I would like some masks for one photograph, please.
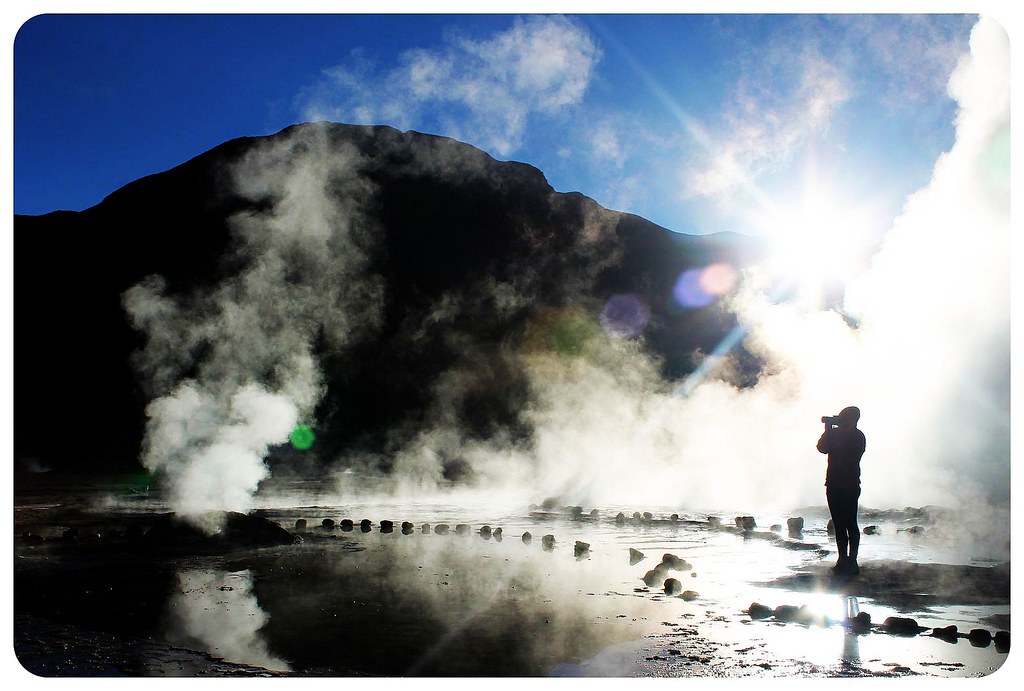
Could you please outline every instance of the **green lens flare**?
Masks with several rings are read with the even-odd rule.
[[[295,449],[302,450],[308,450],[313,444],[315,440],[315,434],[309,426],[305,425],[298,425],[291,433],[289,438],[292,445]]]

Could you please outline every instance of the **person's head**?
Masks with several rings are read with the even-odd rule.
[[[838,419],[839,426],[843,428],[854,428],[856,427],[860,417],[860,409],[854,406],[849,406],[842,410],[837,417]]]

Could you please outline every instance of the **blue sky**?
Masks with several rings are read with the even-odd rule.
[[[504,160],[520,160],[540,168],[557,191],[580,191],[607,207],[635,213],[678,232],[768,232],[774,211],[806,205],[807,195],[829,202],[833,214],[861,216],[869,234],[881,235],[908,195],[928,182],[936,159],[953,144],[955,105],[945,89],[949,75],[965,51],[976,15],[444,15],[41,15],[21,25],[14,42],[14,211],[27,214],[90,207],[127,182],[171,168],[233,137],[272,134],[295,122],[321,120],[384,125],[456,137]]]

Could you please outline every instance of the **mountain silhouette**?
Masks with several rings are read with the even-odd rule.
[[[682,379],[737,323],[718,299],[686,308],[672,297],[682,272],[720,262],[747,267],[763,250],[756,239],[736,234],[683,235],[630,214],[609,210],[579,193],[556,193],[539,170],[523,163],[501,162],[457,140],[382,127],[319,123],[296,125],[269,137],[233,139],[170,170],[133,181],[87,210],[14,218],[14,381],[15,457],[23,466],[84,470],[133,467],[143,444],[146,405],[182,380],[243,376],[223,369],[234,361],[256,382],[282,387],[280,363],[292,341],[308,345],[319,371],[314,421],[321,458],[363,450],[385,454],[443,416],[469,439],[499,435],[529,441],[531,423],[521,414],[531,397],[524,357],[546,349],[572,358],[609,318],[610,299],[643,306],[643,320],[620,327],[615,337],[638,339],[668,381]],[[743,351],[751,374],[759,363]],[[458,477],[456,458],[445,469]]]

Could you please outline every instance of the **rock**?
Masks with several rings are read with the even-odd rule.
[[[645,573],[642,579],[647,586],[651,587],[663,581],[667,573],[668,569],[662,564],[659,565]]]
[[[782,528],[781,524],[773,524],[769,529],[773,532],[781,532]]]
[[[804,520],[802,517],[792,517],[787,519],[787,528],[790,535],[797,535],[803,532]]]
[[[193,523],[173,513],[159,515],[145,536],[143,548],[177,554],[201,554],[222,553],[231,549],[292,545],[302,542],[301,538],[272,521],[262,517],[234,512],[211,512],[209,518],[221,526],[219,531],[211,534],[203,531]]]
[[[708,516],[708,522],[712,527],[717,528],[721,526],[721,519],[716,516]]]
[[[61,536],[61,540],[68,541],[73,541],[78,540],[81,536],[80,530],[74,526],[63,531]]]
[[[479,534],[483,536],[490,536],[492,533],[492,528],[488,525],[483,525],[479,530]]]
[[[856,633],[864,633],[871,629],[871,618],[869,612],[861,611],[853,619],[849,620],[849,624],[852,630]]]
[[[968,633],[967,637],[972,646],[979,647],[987,647],[992,641],[992,636],[991,632],[985,629],[973,629]]]
[[[829,519],[829,520],[826,527],[827,533],[827,534],[832,535],[834,535],[835,531],[834,527],[834,523],[832,519]]]
[[[566,512],[570,514],[574,519],[578,518],[582,515],[583,511],[582,506],[570,506],[565,508]]]
[[[426,523],[425,523],[421,525],[421,533],[424,534],[429,534],[431,530],[431,528],[430,524]]]
[[[922,534],[925,532],[925,528],[921,526],[913,526],[906,531],[912,534]]]
[[[773,615],[774,611],[769,607],[755,601],[751,603],[751,604],[746,611],[749,616],[753,619],[758,620],[767,618]]]
[[[734,518],[736,526],[747,532],[752,531],[756,527],[756,523],[754,517],[750,516],[738,516]]]
[[[682,592],[682,585],[676,578],[670,578],[665,580],[663,585],[665,593],[670,596],[675,596]]]
[[[532,534],[529,532],[524,532],[521,538],[523,543],[526,544],[530,544],[532,540]]]
[[[680,516],[676,513],[672,513],[670,517],[670,521],[674,522],[678,522]]]
[[[1010,648],[1010,634],[1008,631],[1000,630],[995,633],[993,637],[994,642],[997,652],[1004,653],[1008,652]]]
[[[959,633],[956,625],[951,625],[944,627],[937,627],[932,629],[931,636],[941,639],[948,642],[956,642],[959,638]]]
[[[624,524],[626,519],[624,513],[620,512],[616,515],[615,520],[616,524],[620,525]]]
[[[402,523],[401,528],[402,534],[407,535],[411,535],[414,531],[414,524],[410,522],[406,521]]]
[[[663,554],[662,563],[665,567],[670,569],[684,571],[692,569],[692,565],[685,560],[669,553]]]
[[[922,631],[916,620],[909,618],[890,616],[883,622],[882,627],[886,632],[898,635],[916,635]]]
[[[447,534],[451,527],[447,524],[438,524],[433,529],[435,534],[440,535]]]
[[[335,521],[330,518],[326,518],[321,521],[321,525],[323,529],[328,530],[333,530],[335,526]]]
[[[868,525],[863,530],[864,535],[873,535],[878,534],[879,529],[877,525]]]
[[[471,531],[471,527],[466,524],[458,524],[456,527],[456,533],[461,536],[468,535]]]
[[[500,542],[503,538],[503,530],[500,526],[492,531],[492,535],[496,541]]]
[[[654,515],[650,512],[645,512],[642,514],[643,520],[648,522],[652,520]]]
[[[543,550],[544,549],[549,551],[553,549],[555,541],[555,537],[550,534],[543,536],[542,541]]]
[[[595,508],[591,510],[589,514],[591,518],[598,518],[600,514],[599,510]]]
[[[779,621],[788,622],[796,621],[800,611],[799,607],[791,605],[782,605],[775,608],[773,612],[774,618]]]
[[[576,541],[574,547],[574,553],[576,557],[588,556],[590,548],[590,544],[580,541]]]
[[[306,519],[300,519],[295,522],[295,526],[294,528],[296,532],[305,532],[307,529],[307,523]]]
[[[682,593],[681,598],[685,601],[692,601],[698,598],[699,594],[695,591],[691,590],[686,590]]]
[[[341,530],[345,532],[350,532],[354,527],[354,522],[350,519],[343,519],[340,524]]]
[[[629,548],[629,560],[630,566],[634,565],[645,558],[645,554],[633,548]]]
[[[389,533],[393,532],[394,526],[393,522],[389,520],[382,520],[380,523],[380,532],[385,533]]]
[[[558,505],[559,501],[558,497],[549,497],[542,501],[541,508],[545,511],[551,511]]]
[[[360,523],[360,528],[361,532],[365,533],[370,532],[372,526],[372,522],[368,519],[362,519]]]
[[[633,512],[632,517],[634,520],[638,521],[642,521],[642,515],[638,512]]]

